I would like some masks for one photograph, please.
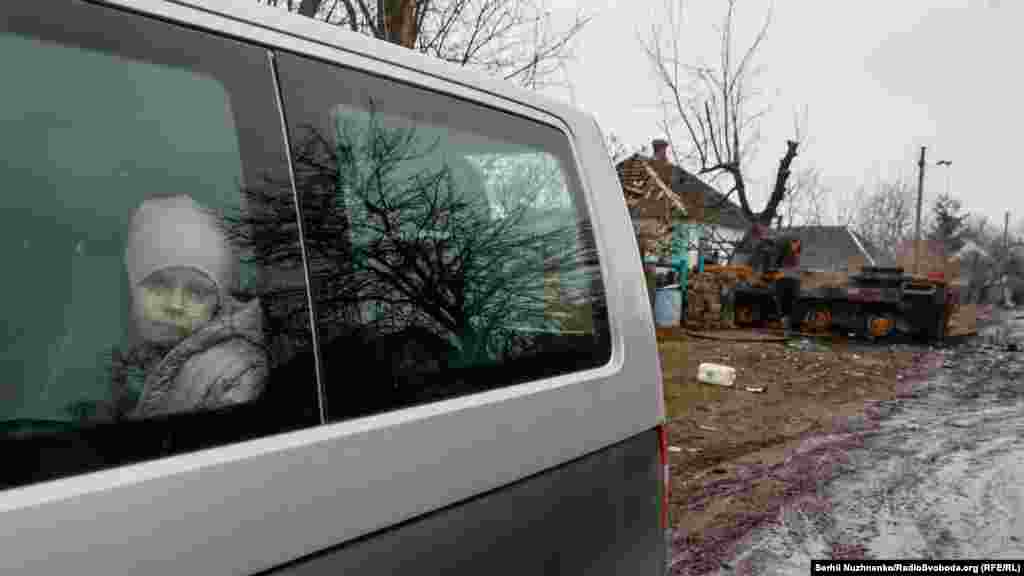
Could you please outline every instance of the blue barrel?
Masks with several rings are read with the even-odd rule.
[[[655,322],[657,326],[662,327],[679,326],[681,323],[682,301],[682,292],[680,286],[677,284],[657,289],[655,300]]]

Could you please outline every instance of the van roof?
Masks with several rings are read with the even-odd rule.
[[[564,102],[523,88],[509,81],[449,63],[439,59],[334,25],[287,11],[257,4],[251,0],[151,0],[155,2],[177,4],[249,24],[394,65],[487,92],[560,117],[568,121],[570,117],[581,115],[593,120],[593,116]],[[103,0],[109,3],[140,11],[148,3],[137,0]],[[193,23],[202,26],[201,20]]]

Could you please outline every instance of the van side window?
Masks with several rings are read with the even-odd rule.
[[[61,18],[45,19],[31,3],[4,3],[0,9],[0,63],[5,75],[0,97],[0,256],[7,272],[0,286],[0,314],[5,319],[0,362],[0,449],[4,456],[0,487],[12,486],[172,455],[318,423],[318,413],[311,329],[294,204],[269,60],[265,50],[81,2],[51,2]],[[253,215],[272,212],[277,224],[272,234],[253,228]]]
[[[328,419],[337,420],[438,400],[599,366],[610,358],[607,316],[594,240],[568,138],[558,129],[469,102],[364,73],[281,53],[278,64],[310,260],[311,280],[322,352]]]

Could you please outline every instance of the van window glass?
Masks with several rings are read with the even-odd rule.
[[[329,420],[337,420],[600,366],[610,358],[607,318],[599,268],[589,219],[567,137],[558,129],[472,103],[371,75],[285,54],[278,61],[310,259],[312,284],[322,351]]]
[[[5,3],[0,9],[0,66],[5,72],[0,96],[0,255],[8,272],[0,286],[0,312],[4,319],[0,364],[0,443],[5,457],[0,486],[10,486],[165,456],[318,422],[310,325],[295,213],[271,71],[265,50],[80,2],[61,2],[61,19],[52,19],[32,3]],[[272,237],[251,227],[252,214],[273,211],[279,225]],[[277,410],[263,408],[271,400]]]

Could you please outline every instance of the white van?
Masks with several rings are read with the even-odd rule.
[[[577,110],[400,48],[241,0],[49,0],[0,2],[0,256],[5,264],[0,290],[3,342],[0,364],[0,574],[34,574],[664,574],[667,554],[667,473],[661,376],[648,296],[622,193],[595,121]]]

